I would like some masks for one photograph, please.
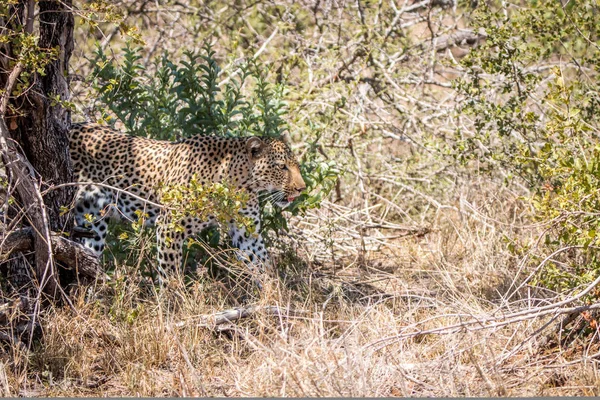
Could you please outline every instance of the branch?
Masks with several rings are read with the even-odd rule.
[[[27,203],[27,214],[32,227],[36,233],[34,241],[36,273],[40,285],[40,289],[46,291],[53,298],[56,294],[57,285],[54,264],[52,258],[52,251],[49,226],[42,197],[32,174],[33,168],[26,158],[19,153],[9,135],[9,131],[5,121],[4,115],[0,113],[0,147],[6,168],[10,173],[12,179],[16,184],[16,189],[22,201]]]
[[[51,241],[53,253],[56,259],[62,263],[69,269],[76,271],[77,273],[86,277],[95,279],[100,277],[106,278],[100,265],[98,257],[83,245],[61,236],[55,233],[51,233]],[[9,233],[0,244],[0,260],[6,260],[12,253],[19,252],[31,251],[34,246],[34,233],[32,228],[29,227]]]
[[[578,300],[592,291],[600,282],[600,276],[578,294],[562,301],[544,306],[524,310],[496,317],[484,316],[472,317],[470,320],[451,325],[430,329],[404,333],[382,338],[365,346],[372,347],[376,346],[380,349],[404,339],[433,334],[451,334],[468,331],[477,331],[485,329],[496,329],[508,325],[533,319],[549,315],[555,316],[592,310],[600,309],[600,304],[566,307],[565,306]]]
[[[218,326],[236,321],[242,319],[250,317],[258,313],[263,313],[270,316],[284,317],[297,315],[302,313],[302,311],[291,310],[274,306],[250,306],[231,309],[212,314],[199,316],[200,322],[194,325],[200,327],[205,327],[213,329]],[[189,321],[180,321],[173,326],[178,327],[183,327],[187,325]]]
[[[482,31],[478,32],[468,31],[459,31],[452,34],[441,36],[436,38],[435,45],[435,50],[439,52],[443,51],[449,48],[461,45],[466,45],[473,46],[477,45],[480,40],[487,38],[487,35]]]
[[[262,45],[255,53],[252,58],[252,60],[256,60],[265,50],[271,41],[276,35],[278,33],[279,27],[277,26],[271,34],[265,41]],[[241,72],[241,68],[239,68],[230,75],[219,83],[218,86],[220,87],[228,83],[232,78],[236,76]],[[225,72],[225,69],[218,74]]]
[[[401,14],[407,12],[416,12],[433,7],[439,7],[443,9],[455,6],[455,0],[424,0],[417,3],[416,2],[410,6],[402,8],[399,12]]]
[[[6,111],[8,106],[9,99],[17,79],[20,74],[24,68],[23,64],[20,61],[13,69],[10,74],[7,81],[4,91],[0,99],[0,116],[4,117],[6,115]]]

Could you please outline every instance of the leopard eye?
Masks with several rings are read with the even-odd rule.
[[[284,170],[288,170],[288,168],[286,164],[281,164],[279,165],[280,169]]]

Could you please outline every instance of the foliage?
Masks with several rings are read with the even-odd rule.
[[[587,42],[585,36],[578,32],[582,29],[592,36],[597,29],[598,18],[589,3],[584,9],[564,8],[558,2],[542,1],[531,7],[515,7],[508,10],[483,4],[475,13],[474,19],[477,28],[484,29],[487,35],[486,41],[462,60],[462,64],[467,68],[467,73],[456,82],[458,91],[465,97],[459,112],[472,116],[475,129],[473,136],[459,131],[455,148],[457,157],[464,161],[482,156],[488,168],[492,169],[499,164],[533,186],[540,183],[541,177],[539,169],[540,161],[537,157],[540,148],[548,139],[543,130],[546,110],[540,102],[550,69],[545,66],[563,58],[565,68],[571,69],[575,65],[584,65],[595,62],[595,44]],[[579,75],[583,73],[581,69],[575,73]]]
[[[118,26],[119,32],[137,44],[145,44],[142,36],[137,30],[136,26],[127,24],[125,20],[124,10],[112,1],[106,0],[92,0],[80,5],[78,14],[81,18],[81,22],[83,26],[87,26],[89,33],[99,30],[102,23],[114,24]]]
[[[153,76],[142,60],[142,47],[132,48],[129,43],[123,50],[123,60],[121,64],[107,58],[101,48],[97,48],[94,72],[94,87],[100,95],[99,100],[104,105],[103,118],[110,121],[112,112],[123,123],[129,132],[157,139],[174,140],[198,134],[225,136],[279,136],[286,128],[282,116],[285,112],[283,100],[284,86],[279,84],[275,89],[271,89],[258,65],[251,62],[239,67],[239,73],[231,76],[225,84],[220,84],[222,72],[215,58],[215,54],[208,45],[199,53],[186,50],[182,61],[178,64],[171,63],[169,54],[165,53],[155,61],[151,69],[157,71]],[[244,95],[243,88],[250,77],[256,79],[251,96]]]
[[[598,217],[600,208],[600,143],[596,126],[597,118],[587,116],[583,108],[587,106],[589,98],[586,94],[589,88],[579,82],[567,83],[563,74],[557,67],[554,72],[555,76],[546,94],[546,101],[551,106],[543,132],[548,141],[539,150],[540,172],[544,184],[536,190],[533,200],[537,218],[543,221],[550,221],[551,227],[545,238],[545,244],[553,251],[567,247],[580,247],[585,254],[584,258],[571,255],[558,264],[550,263],[549,267],[543,274],[541,282],[557,289],[565,289],[592,282],[600,273],[600,261],[597,256],[600,240],[600,221]]]
[[[278,137],[289,129],[283,116],[287,113],[285,101],[286,89],[283,83],[272,85],[268,84],[268,72],[258,63],[251,60],[241,65],[225,79],[217,61],[215,53],[209,45],[204,46],[202,52],[184,51],[184,59],[177,63],[172,62],[169,54],[165,53],[153,62],[151,68],[146,67],[142,58],[142,48],[127,44],[123,49],[122,63],[110,58],[98,47],[96,51],[93,69],[93,85],[99,96],[101,119],[113,124],[121,120],[128,132],[156,139],[175,140],[194,135],[243,136],[259,136]],[[192,182],[189,188],[170,188],[166,200],[173,203],[175,207],[184,206],[185,211],[204,218],[209,211],[220,220],[238,219],[231,211],[226,186],[220,185],[202,188]],[[314,148],[305,155],[301,168],[308,190],[287,209],[294,215],[318,206],[331,189],[340,173],[335,162],[331,161],[324,162]],[[263,233],[289,228],[281,210],[268,203],[263,203]],[[218,197],[210,197],[207,203],[197,200],[209,193]],[[220,199],[228,204],[224,209],[216,199],[222,195],[226,195]]]
[[[482,5],[476,13],[475,21],[488,33],[486,42],[462,61],[468,73],[457,82],[457,89],[465,98],[460,110],[473,118],[475,130],[470,136],[459,131],[454,146],[456,157],[464,162],[477,159],[491,171],[499,166],[507,172],[506,176],[521,178],[534,191],[531,199],[537,219],[550,225],[546,232],[544,245],[548,251],[561,253],[545,266],[537,282],[560,291],[591,281],[600,273],[600,263],[596,254],[600,243],[598,211],[600,207],[600,160],[598,84],[597,75],[600,70],[600,50],[595,40],[600,32],[600,17],[593,1],[570,2],[566,5],[552,1],[539,1],[527,7],[506,8]],[[576,256],[577,252],[560,250],[572,247],[584,249],[585,256]],[[541,255],[532,261],[539,262],[545,257]]]
[[[25,25],[16,23],[14,24],[9,24],[0,31],[0,46],[6,51],[10,50],[12,54],[4,59],[6,66],[10,71],[15,65],[20,64],[24,70],[19,74],[17,82],[10,95],[17,97],[27,92],[35,80],[36,75],[43,76],[46,74],[45,68],[49,63],[57,59],[59,50],[58,48],[43,48],[38,45],[38,35],[25,31]],[[0,6],[0,20],[4,19],[11,20],[8,4]],[[4,88],[0,88],[0,95],[4,92]],[[18,110],[11,110],[16,113]]]
[[[209,216],[214,216],[221,226],[226,226],[232,221],[237,225],[245,228],[247,232],[254,233],[255,228],[252,219],[244,216],[239,212],[248,202],[248,193],[236,190],[228,185],[227,182],[201,185],[195,174],[187,185],[171,185],[161,188],[161,203],[170,209],[171,224],[168,228],[176,232],[183,233],[185,228],[182,223],[186,216],[193,215],[201,220],[208,220]]]

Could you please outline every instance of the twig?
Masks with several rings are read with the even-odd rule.
[[[451,334],[463,331],[476,331],[486,329],[496,329],[511,324],[537,318],[548,315],[557,315],[573,313],[577,313],[589,310],[600,309],[600,304],[596,304],[584,306],[566,307],[562,307],[578,300],[594,289],[600,282],[600,276],[577,295],[556,303],[540,307],[533,308],[497,317],[484,316],[472,317],[471,320],[447,326],[400,334],[383,338],[369,344],[365,347],[377,347],[380,349],[404,339],[426,335],[435,334]]]
[[[230,323],[235,321],[253,316],[258,313],[263,313],[270,316],[284,317],[297,315],[303,313],[303,311],[291,310],[274,306],[249,306],[247,307],[240,307],[223,311],[213,314],[199,316],[198,318],[201,322],[196,323],[193,325],[200,327],[205,327],[213,329],[220,325]],[[188,325],[190,321],[180,321],[182,322],[175,323],[174,326],[180,328]]]
[[[94,278],[105,277],[97,256],[81,244],[70,240],[52,232],[51,237],[51,241],[53,253],[56,259],[64,264],[69,268],[87,277]],[[35,235],[32,228],[26,228],[11,232],[4,238],[0,244],[0,260],[4,260],[14,252],[24,252],[32,249]]]
[[[267,47],[267,46],[276,35],[278,33],[279,27],[277,26],[271,34],[265,41],[262,45],[255,53],[252,58],[252,61],[256,59],[264,52]],[[232,78],[236,76],[241,72],[241,68],[238,68],[226,78],[219,82],[218,86],[220,87],[228,83]]]
[[[143,201],[145,203],[161,209],[172,210],[176,209],[173,207],[168,207],[162,204],[157,203],[137,195],[129,191],[113,186],[107,184],[91,182],[89,181],[87,182],[73,182],[60,184],[52,186],[41,192],[42,196],[45,196],[48,192],[62,188],[70,186],[82,186],[91,185],[96,186],[114,191],[120,194],[125,194],[137,200]]]

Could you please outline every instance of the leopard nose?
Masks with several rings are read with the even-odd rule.
[[[298,193],[302,193],[306,188],[305,184],[304,186],[303,184],[301,187],[297,187],[296,189]]]

